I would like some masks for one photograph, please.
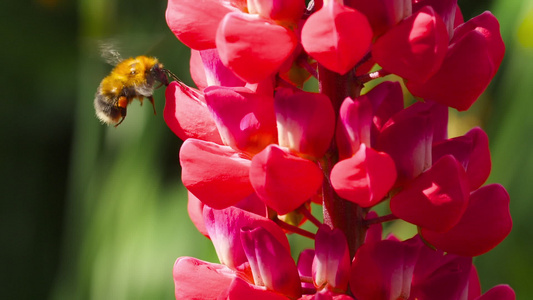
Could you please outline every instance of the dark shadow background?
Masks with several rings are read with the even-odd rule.
[[[112,68],[99,57],[98,42],[114,42],[125,57],[145,54],[157,56],[164,64],[186,82],[191,83],[188,71],[189,51],[169,32],[164,19],[165,1],[20,0],[0,3],[1,58],[0,83],[2,90],[1,128],[2,134],[0,186],[1,203],[0,218],[2,273],[2,299],[50,298],[55,299],[173,299],[172,264],[177,257],[187,255],[216,262],[210,243],[194,230],[187,216],[185,195],[179,179],[178,150],[181,142],[168,130],[162,118],[164,91],[160,89],[155,93],[158,115],[154,117],[150,108],[139,108],[137,101],[129,108],[127,121],[117,129],[101,125],[94,116],[92,102],[98,83]],[[533,296],[531,281],[533,228],[528,222],[532,214],[533,176],[533,104],[533,4],[532,0],[512,1],[499,0],[485,1],[458,1],[467,19],[489,8],[499,18],[508,53],[497,76],[487,91],[469,113],[451,114],[458,132],[464,133],[470,127],[480,125],[488,132],[491,143],[493,170],[490,182],[501,182],[510,192],[514,229],[510,236],[493,251],[476,259],[484,291],[497,283],[511,283],[520,300]]]

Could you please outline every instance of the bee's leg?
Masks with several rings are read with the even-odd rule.
[[[121,118],[121,120],[113,127],[116,127],[120,125],[124,120],[126,116],[127,112],[127,107],[130,101],[127,97],[123,96],[120,96],[117,102],[117,106],[120,112]]]
[[[148,97],[148,98],[153,107],[154,115],[156,115],[156,109],[153,96],[152,96]]]
[[[143,104],[144,97],[141,96],[139,97],[138,98],[140,102],[141,107]]]

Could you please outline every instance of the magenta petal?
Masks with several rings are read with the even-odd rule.
[[[488,137],[484,131],[481,128],[477,127],[472,129],[463,136],[458,137],[443,141],[433,145],[432,152],[433,161],[437,160],[444,155],[449,154],[453,155],[464,167],[469,180],[470,187],[470,191],[473,191],[480,187],[489,177],[491,169],[491,162]]]
[[[372,55],[376,62],[386,70],[400,76],[407,80],[422,82],[426,80],[438,71],[447,51],[449,38],[445,25],[442,20],[431,7],[426,7],[399,23],[378,39],[375,43],[372,49]]]
[[[451,41],[452,44],[458,42],[471,31],[474,31],[483,36],[487,43],[488,53],[493,66],[493,76],[498,69],[503,59],[505,52],[505,46],[500,33],[500,26],[496,17],[491,12],[487,11],[464,23],[455,29],[454,37]]]
[[[412,14],[412,0],[375,0],[371,1],[350,1],[354,8],[363,13],[368,19],[372,27],[374,33],[374,37],[379,37],[392,27],[405,18]]]
[[[232,11],[232,9],[223,5],[224,1],[216,0],[206,0],[202,1],[192,0],[169,0],[166,12],[166,19],[169,27],[179,40],[192,49],[199,50],[215,48],[215,36],[220,20],[228,13]]]
[[[202,91],[208,86],[205,68],[201,58],[200,51],[191,49],[191,54],[189,62],[190,67],[189,67],[192,80],[193,80],[199,90]]]
[[[317,232],[315,239],[315,256],[313,264],[313,277],[315,284],[319,290],[324,289],[335,291],[339,293],[343,293],[347,291],[350,274],[350,256],[347,242],[343,232],[336,228],[332,230],[326,225],[322,225]]]
[[[275,106],[279,145],[290,149],[305,155],[309,155],[315,158],[319,158],[323,156],[329,147],[334,134],[335,120],[335,114],[329,98],[323,94],[315,93],[299,92],[293,93],[288,89],[281,89],[277,91],[275,99]]]
[[[289,153],[276,145],[271,145],[253,157],[249,176],[252,184],[257,194],[266,204],[277,212],[282,215],[289,213],[297,208],[312,197],[318,190],[322,184],[323,177],[322,172],[314,162],[299,157]]]
[[[223,64],[219,56],[217,49],[210,49],[206,50],[200,51],[200,55],[201,59],[205,72],[208,87],[213,85],[229,87],[244,86],[245,82],[240,79],[230,70],[225,66]]]
[[[451,254],[446,254],[441,251],[437,251],[425,246],[418,235],[409,241],[418,245],[420,250],[414,272],[410,295],[410,299],[426,299],[437,300],[464,299],[462,296],[470,290],[469,281],[472,268],[472,257],[464,257]]]
[[[297,263],[298,272],[300,276],[304,276],[310,278],[312,277],[312,269],[315,252],[313,249],[306,249],[299,253],[300,254],[298,258]],[[303,289],[312,290],[310,289],[315,289],[314,285],[311,283],[302,281],[301,285]]]
[[[412,8],[414,13],[428,6],[435,10],[435,11],[442,19],[451,38],[453,36],[455,25],[454,27],[456,16],[458,10],[460,15],[459,7],[457,5],[457,0],[415,0]],[[462,18],[458,18],[461,20],[457,20],[462,23]]]
[[[344,74],[354,67],[359,60],[364,56],[369,49],[373,35],[372,30],[365,16],[360,12],[341,4],[337,1],[329,1],[322,8],[310,16],[305,23],[302,29],[302,43],[304,50],[326,68],[340,74]]]
[[[392,187],[396,179],[396,170],[394,162],[387,153],[378,152],[371,148],[367,148],[365,144],[361,144],[361,146],[357,152],[353,157],[338,162],[333,168],[330,175],[331,183],[337,194],[343,198],[358,204],[363,207],[370,207],[380,202],[387,194]]]
[[[489,251],[500,243],[510,233],[512,226],[512,221],[509,210],[509,204],[510,198],[504,187],[496,183],[482,187],[470,194],[469,204],[459,223],[447,232],[441,233],[422,228],[422,236],[431,244],[441,250],[463,256],[477,256]]]
[[[213,86],[208,88],[204,91],[207,104],[214,116],[216,125],[224,143],[234,149],[254,154],[260,151],[270,144],[277,142],[277,135],[276,120],[274,110],[274,102],[272,98],[255,93],[248,89],[243,87],[230,88]]]
[[[288,241],[283,231],[271,220],[235,207],[230,207],[222,210],[218,210],[205,206],[203,213],[206,228],[212,241],[220,261],[223,264],[234,270],[241,270],[247,267],[247,260],[241,241],[241,228],[256,227],[260,226],[263,230],[268,231],[273,238],[276,239],[281,246],[288,251],[289,247]]]
[[[191,220],[200,233],[209,238],[209,235],[207,231],[203,217],[203,211],[204,203],[202,202],[195,196],[190,192],[188,192],[188,213]]]
[[[342,104],[340,110],[337,128],[336,140],[339,151],[339,158],[342,159],[349,158],[358,151],[361,143],[368,145],[370,145],[371,139],[372,118],[373,114],[371,104],[367,97],[363,96],[353,100],[350,98],[346,98]]]
[[[363,242],[367,243],[371,243],[378,242],[382,240],[383,231],[383,227],[382,223],[377,223],[369,226],[368,230],[366,232],[365,241]],[[378,214],[374,211],[369,211],[365,218],[367,221],[378,217]]]
[[[195,258],[187,257],[180,257],[175,262],[173,270],[173,275],[175,286],[175,295],[176,299],[217,299],[220,295],[225,293],[232,281],[236,276],[234,272],[225,266],[202,261]],[[205,282],[209,282],[209,288],[205,288]]]
[[[391,156],[395,163],[398,173],[397,185],[400,185],[414,178],[431,166],[431,147],[434,130],[431,107],[427,103],[418,102],[399,112],[384,125],[376,141],[376,149],[385,152]]]
[[[220,298],[215,298],[213,299],[243,300],[247,299],[260,300],[286,300],[288,299],[285,295],[269,290],[264,287],[257,286],[247,282],[237,276],[231,283],[228,288],[228,291],[226,297]],[[207,300],[212,300],[210,299],[204,299]]]
[[[411,282],[418,252],[418,247],[408,243],[389,240],[385,240],[380,242],[368,244],[364,244],[357,251],[352,263],[351,269],[350,288],[354,296],[359,300],[378,300],[401,299],[409,299]]]
[[[267,21],[257,16],[235,12],[226,15],[222,21],[217,32],[216,42],[220,57],[223,63],[238,76],[247,82],[252,83],[256,83],[261,81],[274,74],[291,54],[297,44],[297,40],[294,34],[286,28]]]
[[[247,0],[248,6],[248,12],[251,14],[258,14],[264,18],[282,22],[287,23],[295,23],[299,21],[305,10],[305,1],[301,0]]]
[[[514,291],[511,287],[507,285],[502,284],[494,287],[489,290],[481,296],[480,297],[475,299],[476,300],[515,300],[516,296]]]
[[[438,102],[461,111],[467,110],[477,99],[487,87],[500,65],[505,49],[499,30],[498,21],[489,13],[485,13],[456,28],[456,33],[450,44],[449,49],[441,68],[436,74],[423,84],[407,81],[406,86],[413,95]],[[446,85],[441,84],[446,81]]]
[[[448,155],[441,158],[428,170],[412,181],[401,191],[392,198],[390,204],[391,210],[393,214],[402,219],[415,225],[435,231],[443,232],[448,230],[457,224],[465,211],[468,204],[469,190],[468,181],[463,168],[452,156]]]
[[[168,127],[181,139],[185,140],[189,138],[193,138],[223,144],[212,116],[204,102],[203,96],[198,91],[176,82],[171,82],[166,89],[166,101],[163,115]]]
[[[249,179],[249,170],[251,162],[249,159],[241,158],[238,153],[226,146],[221,146],[217,144],[194,139],[188,139],[183,144],[180,151],[180,163],[182,167],[182,181],[185,187],[199,199],[204,203],[214,208],[221,209],[235,204],[254,192]]]
[[[255,284],[280,293],[290,298],[297,298],[301,296],[301,289],[300,280],[297,268],[290,254],[290,250],[285,247],[270,233],[262,227],[256,227],[253,229],[241,229],[241,236],[242,245],[248,259],[253,275]]]

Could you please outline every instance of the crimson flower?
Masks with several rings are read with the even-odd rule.
[[[183,184],[189,192],[188,213],[196,228],[213,242],[219,261],[215,264],[190,257],[178,257],[173,270],[176,299],[465,299],[470,300],[515,299],[514,291],[507,285],[499,285],[482,294],[472,258],[495,248],[509,233],[512,227],[508,193],[500,184],[484,185],[491,171],[489,144],[487,134],[478,126],[462,136],[448,137],[448,109],[467,110],[483,92],[497,71],[505,51],[497,20],[489,11],[464,22],[456,0],[376,0],[372,1],[312,0],[306,9],[304,0],[169,0],[166,15],[168,25],[177,38],[191,49],[190,72],[196,87],[173,81],[167,88],[164,117],[169,128],[184,141],[179,153]],[[382,222],[406,222],[416,225],[419,233],[405,240],[382,235]],[[294,253],[285,234],[298,234],[314,240],[314,248]],[[379,84],[365,84],[393,73],[401,82],[384,80]],[[302,89],[309,78],[317,78],[319,90]],[[374,208],[382,202],[389,206],[391,213],[379,215]],[[319,221],[310,209],[321,205],[323,222]],[[403,99],[408,90],[417,100],[412,105]],[[311,222],[317,230],[303,230],[301,224]]]

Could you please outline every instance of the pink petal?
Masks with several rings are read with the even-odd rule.
[[[468,295],[467,299],[469,300],[473,300],[478,298],[481,294],[481,285],[479,279],[478,273],[475,266],[473,264],[472,266],[468,284]]]
[[[223,5],[224,1],[216,0],[205,0],[201,1],[191,0],[169,0],[166,12],[166,18],[168,26],[180,41],[192,49],[199,50],[215,48],[215,36],[219,23],[225,15],[235,9]]]
[[[230,88],[213,86],[206,89],[205,94],[206,103],[213,114],[219,132],[220,132],[223,142],[234,149],[249,153],[254,154],[260,151],[270,144],[277,142],[277,133],[273,99],[269,97],[259,95],[246,88]]]
[[[413,3],[413,12],[417,12],[422,9],[426,7],[430,7],[435,10],[444,22],[445,26],[451,39],[454,33],[456,13],[459,9],[457,5],[457,0],[422,0],[420,1],[416,1],[416,3]]]
[[[411,281],[418,253],[418,247],[407,243],[389,240],[385,240],[376,243],[364,244],[358,249],[352,262],[350,282],[350,288],[354,296],[359,300],[378,300],[401,299],[408,299],[410,292]]]
[[[481,128],[477,127],[471,130],[463,136],[450,139],[433,145],[432,152],[433,161],[437,160],[444,155],[450,154],[454,156],[463,166],[469,179],[470,187],[470,191],[473,191],[479,188],[488,179],[491,169],[491,162],[488,137],[484,131]]]
[[[300,254],[298,258],[297,263],[298,272],[300,276],[304,276],[310,278],[312,277],[312,269],[315,252],[313,249],[306,249],[299,253]],[[310,290],[314,290],[315,288],[313,284],[308,282],[303,282],[302,280],[301,286],[302,284],[302,289]]]
[[[287,300],[287,297],[279,293],[269,290],[264,287],[260,287],[247,282],[239,277],[235,277],[228,288],[227,296],[224,298],[217,298],[215,299],[242,300],[246,299],[261,300]]]
[[[249,169],[251,164],[250,160],[240,157],[239,153],[226,146],[221,146],[217,144],[194,139],[188,139],[183,144],[180,151],[180,163],[182,167],[182,181],[185,187],[199,199],[204,203],[214,208],[221,209],[235,204],[254,192],[249,179]]]
[[[257,194],[266,204],[277,212],[282,215],[289,213],[297,208],[312,197],[322,185],[323,174],[317,165],[311,161],[299,157],[289,153],[276,145],[271,145],[253,157],[249,176],[252,184]]]
[[[441,233],[422,228],[422,235],[429,243],[442,250],[451,253],[464,256],[477,256],[489,251],[501,242],[509,233],[512,227],[512,222],[509,210],[509,196],[505,189],[499,184],[492,184],[483,187],[471,193],[468,207],[457,225],[447,232]]]
[[[363,242],[368,243],[372,243],[382,241],[383,227],[382,223],[377,223],[369,226],[368,230],[366,232],[365,241]],[[378,214],[374,211],[370,211],[365,218],[365,220],[368,220],[373,219],[378,217]]]
[[[256,16],[237,12],[227,14],[221,22],[217,33],[216,42],[220,57],[223,63],[238,76],[247,82],[252,83],[257,83],[274,74],[291,54],[297,44],[297,40],[294,34],[286,28],[267,21]]]
[[[288,89],[279,89],[276,93],[275,102],[275,106],[279,145],[305,155],[309,155],[315,158],[319,158],[323,156],[329,147],[334,134],[335,120],[335,115],[330,101],[328,97],[322,94],[315,93],[299,92],[294,93]]]
[[[406,86],[413,95],[435,101],[462,111],[466,110],[473,104],[486,88],[495,74],[500,64],[505,50],[501,37],[497,20],[488,12],[456,28],[456,33],[450,44],[449,49],[441,68],[436,74],[423,84],[412,82],[407,82]],[[446,81],[446,85],[441,84]]]
[[[446,254],[441,251],[436,251],[424,245],[419,236],[409,240],[419,246],[420,250],[413,276],[410,297],[409,299],[425,299],[438,300],[463,299],[462,295],[466,293],[469,288],[468,283],[472,268],[472,258],[468,257],[463,257],[451,254]]]
[[[350,274],[350,255],[346,238],[341,230],[336,228],[332,230],[326,225],[322,225],[317,232],[315,239],[315,257],[313,263],[313,277],[315,284],[319,290],[325,289],[329,290],[333,290],[339,293],[343,293],[347,291]]]
[[[469,190],[467,178],[463,168],[452,156],[448,155],[441,158],[428,170],[415,179],[391,199],[390,206],[393,214],[402,219],[415,225],[435,231],[443,232],[449,230],[458,223],[466,209],[468,202]]]
[[[248,260],[242,245],[241,238],[241,229],[251,227],[260,227],[269,232],[272,237],[287,251],[290,250],[288,241],[282,230],[272,221],[264,217],[234,207],[230,207],[222,210],[218,210],[205,206],[203,214],[206,228],[212,241],[219,259],[221,263],[234,270],[242,270],[248,268]]]
[[[380,202],[387,194],[392,187],[396,179],[396,169],[393,160],[385,153],[376,151],[362,143],[357,153],[353,157],[338,162],[333,168],[330,175],[331,183],[337,194],[343,198],[358,204],[363,207],[370,207]]]
[[[304,24],[302,31],[302,44],[306,52],[314,58],[321,64],[328,69],[340,74],[344,74],[354,67],[357,62],[364,56],[369,49],[372,38],[372,30],[366,18],[362,13],[341,4],[336,1],[328,1],[321,9],[311,15]],[[357,28],[356,32],[353,28]]]
[[[342,159],[348,158],[357,152],[361,143],[368,145],[370,145],[371,139],[370,135],[372,126],[372,116],[373,116],[371,104],[367,97],[363,96],[353,100],[350,98],[346,98],[342,104],[340,110],[337,128],[336,141],[339,153],[339,158]]]
[[[488,291],[478,298],[475,299],[477,300],[515,300],[516,296],[514,291],[510,286],[501,284],[503,285],[498,285],[492,288]]]
[[[200,233],[209,238],[209,234],[208,234],[203,217],[203,210],[204,204],[195,196],[190,192],[188,192],[188,213],[191,220]]]
[[[493,72],[492,77],[496,73],[503,59],[505,52],[505,46],[500,33],[500,26],[496,17],[491,12],[487,11],[471,19],[467,22],[456,28],[454,36],[450,43],[458,43],[463,37],[467,36],[472,31],[473,31],[483,36],[487,43],[487,48],[493,67]]]
[[[207,86],[214,86],[212,85],[230,87],[244,86],[246,83],[239,78],[230,70],[224,65],[220,59],[217,49],[207,49],[199,52],[201,60],[201,63],[205,73]],[[192,64],[191,67],[192,70]]]
[[[384,125],[376,141],[376,149],[385,152],[391,156],[395,163],[398,173],[397,185],[400,185],[414,178],[431,166],[431,147],[434,130],[431,116],[433,111],[427,103],[418,102],[399,112]]]
[[[412,14],[412,7],[411,0],[374,0],[372,1],[352,1],[353,7],[364,14],[368,19],[372,27],[375,37],[380,36],[393,26],[405,18]]]
[[[191,49],[191,56],[189,61],[191,78],[194,82],[199,90],[202,91],[208,86],[205,68],[199,51],[197,50]]]
[[[426,80],[438,71],[447,51],[449,40],[445,25],[442,20],[431,7],[426,7],[401,22],[390,30],[376,41],[372,49],[372,55],[376,62],[386,70],[400,76],[407,80],[422,82]]]
[[[193,138],[223,144],[212,116],[208,109],[203,96],[198,91],[176,82],[171,82],[166,89],[166,101],[163,115],[168,127],[181,139],[185,140],[189,138]]]
[[[195,258],[187,257],[180,257],[175,262],[173,270],[173,275],[175,286],[175,295],[176,299],[200,299],[204,300],[213,299],[217,299],[219,295],[224,294],[233,280],[236,276],[234,272],[225,266],[202,261]],[[205,282],[209,282],[209,288],[205,288]]]
[[[290,23],[295,23],[299,21],[305,10],[305,1],[301,0],[248,0],[248,12],[251,14],[258,14],[264,18],[279,21]]]
[[[290,298],[297,298],[301,296],[301,289],[300,280],[297,268],[290,254],[290,250],[285,247],[271,234],[262,227],[256,227],[241,230],[241,239],[243,247],[251,267],[255,284],[280,293]]]

